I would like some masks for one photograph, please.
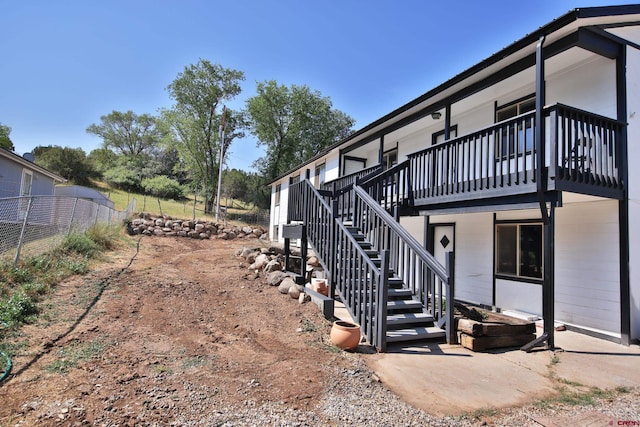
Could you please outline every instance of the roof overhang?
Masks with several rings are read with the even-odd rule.
[[[63,183],[67,181],[66,179],[32,162],[27,160],[20,156],[14,153],[0,147],[0,156],[4,157],[17,163],[28,169],[38,172],[52,179],[56,182]]]

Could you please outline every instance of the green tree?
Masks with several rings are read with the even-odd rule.
[[[224,171],[222,178],[222,189],[225,196],[235,199],[245,200],[248,192],[248,182],[249,178],[247,173],[243,171],[234,168],[234,169]]]
[[[103,147],[107,149],[112,149],[117,153],[133,158],[139,157],[146,151],[154,147],[160,143],[163,136],[161,131],[157,126],[157,121],[155,117],[146,114],[138,115],[131,111],[124,112],[112,111],[111,113],[100,117],[101,123],[91,125],[86,129],[87,133],[93,134],[102,138],[103,142]]]
[[[12,141],[9,136],[11,132],[11,128],[8,126],[4,125],[0,123],[0,147],[11,151],[14,151],[15,149],[14,145]]]
[[[169,134],[170,144],[177,149],[186,169],[194,181],[193,187],[199,187],[205,198],[205,213],[211,213],[216,193],[219,168],[224,159],[220,159],[220,145],[219,128],[222,123],[223,102],[232,99],[241,92],[240,81],[244,80],[244,72],[222,67],[202,59],[196,64],[187,66],[166,89],[175,103],[171,109],[161,111],[165,129]],[[242,130],[245,126],[244,114],[227,109],[225,116],[225,135],[223,147],[226,156],[231,142],[236,138],[244,136]]]
[[[141,192],[143,188],[141,184],[143,178],[137,165],[133,164],[130,159],[122,157],[115,166],[107,170],[103,174],[103,178],[107,183],[115,188],[130,192]]]
[[[116,166],[118,155],[111,150],[106,148],[99,148],[91,151],[87,157],[87,160],[92,164],[94,169],[99,172],[102,173],[106,172],[107,170]]]
[[[55,146],[38,146],[33,151],[36,164],[56,173],[69,181],[79,185],[90,185],[90,179],[100,176],[87,160],[86,153],[80,148],[74,148]]]
[[[333,109],[330,98],[324,97],[317,91],[311,91],[307,85],[286,87],[273,80],[257,84],[257,94],[247,100],[247,109],[251,131],[258,139],[258,146],[266,147],[266,155],[256,161],[254,165],[267,180],[272,180],[320,152],[326,147],[347,137],[352,131],[354,120],[343,112]]]

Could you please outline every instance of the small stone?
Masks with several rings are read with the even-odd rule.
[[[297,286],[293,285],[295,286],[291,286],[288,291],[289,296],[293,299],[298,299],[301,294],[301,293]]]
[[[298,300],[299,304],[303,304],[309,302],[311,299],[310,295],[309,295],[305,293],[300,293]]]

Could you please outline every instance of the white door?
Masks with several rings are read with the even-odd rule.
[[[444,267],[446,264],[447,253],[455,251],[454,245],[455,229],[453,225],[445,225],[439,226],[434,226],[433,237],[434,256]]]

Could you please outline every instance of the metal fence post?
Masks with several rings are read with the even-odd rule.
[[[29,197],[27,207],[23,221],[22,227],[15,256],[14,263],[16,265],[19,260],[20,254],[24,237],[26,230],[28,219],[31,209],[33,197]]]
[[[72,210],[71,216],[70,216],[68,229],[67,234],[68,235],[72,232],[73,219],[75,215],[76,207],[78,202],[78,198],[75,198],[74,203]]]

